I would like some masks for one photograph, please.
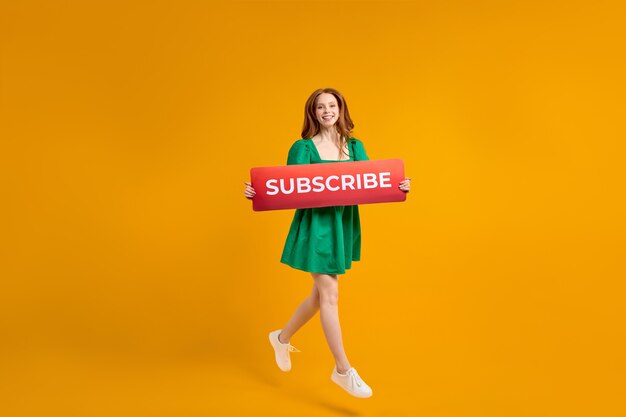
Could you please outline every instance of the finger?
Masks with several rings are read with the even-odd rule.
[[[244,180],[244,184],[247,184],[245,185],[251,186],[251,183],[249,182],[245,182]]]

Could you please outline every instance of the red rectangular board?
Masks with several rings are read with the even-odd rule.
[[[387,159],[350,162],[339,162],[266,167],[257,167],[250,170],[252,186],[257,194],[252,198],[254,211],[353,205],[386,202],[400,202],[406,200],[406,193],[398,188],[400,182],[404,180],[404,165],[402,159]]]

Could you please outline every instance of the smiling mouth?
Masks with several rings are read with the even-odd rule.
[[[322,119],[327,121],[332,119],[334,116],[325,116],[327,117],[322,117]]]

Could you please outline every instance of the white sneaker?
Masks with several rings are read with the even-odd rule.
[[[283,343],[279,341],[278,336],[281,333],[282,329],[278,329],[269,333],[269,339],[271,344],[274,349],[276,362],[278,366],[282,371],[287,372],[291,370],[290,352],[301,352],[293,346],[288,343]]]
[[[355,368],[350,368],[345,375],[338,373],[336,367],[335,367],[331,376],[332,381],[352,395],[359,398],[368,398],[372,396],[373,392],[371,388],[362,380],[357,372]]]

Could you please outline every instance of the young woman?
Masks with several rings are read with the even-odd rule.
[[[360,260],[361,235],[358,205],[303,209],[296,209],[281,257],[281,262],[311,274],[313,281],[312,292],[300,305],[283,328],[269,333],[269,340],[275,352],[276,363],[282,371],[287,372],[291,369],[290,352],[300,351],[290,344],[291,337],[319,311],[322,326],[327,342],[336,362],[330,379],[356,398],[366,398],[372,396],[372,390],[361,378],[357,372],[350,364],[344,350],[338,312],[338,276],[351,267],[351,262]],[[287,165],[368,160],[363,144],[351,135],[354,125],[350,117],[346,102],[340,92],[330,87],[314,91],[305,103],[305,118],[301,138],[293,144],[288,154]],[[244,194],[247,199],[254,199],[255,192],[250,183],[246,183]],[[410,190],[410,178],[397,185],[405,193]]]

